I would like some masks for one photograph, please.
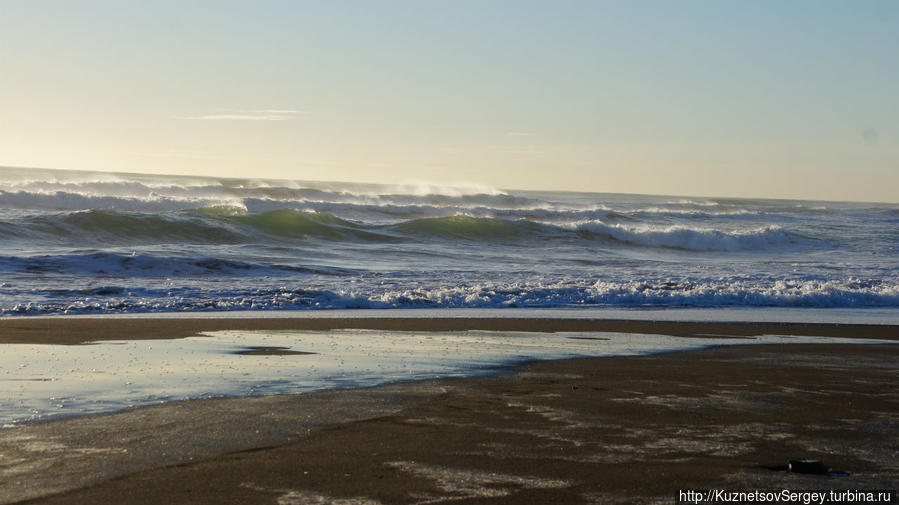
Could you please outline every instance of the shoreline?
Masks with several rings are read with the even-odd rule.
[[[0,344],[24,343],[29,344],[75,344],[104,340],[173,339],[195,336],[206,331],[239,330],[309,330],[362,329],[404,331],[462,331],[471,330],[541,332],[607,332],[661,334],[684,337],[710,335],[748,336],[772,334],[853,338],[896,339],[899,335],[899,325],[881,324],[719,322],[713,321],[665,321],[613,319],[515,318],[467,317],[361,317],[287,318],[268,317],[260,318],[242,318],[180,317],[176,318],[132,317],[125,318],[81,317],[0,318]]]
[[[0,469],[11,486],[0,486],[0,503],[174,503],[321,503],[398,504],[468,500],[479,503],[671,503],[677,488],[772,488],[817,489],[828,487],[888,488],[899,479],[895,435],[899,423],[899,345],[885,344],[792,344],[714,347],[633,357],[580,358],[526,363],[500,375],[404,382],[362,389],[337,389],[305,394],[187,400],[112,413],[25,424],[0,430]],[[710,333],[737,337],[770,333],[896,339],[897,326],[542,319],[423,318],[281,319],[117,319],[114,326],[105,318],[0,319],[0,343],[66,343],[129,338],[175,338],[218,329],[305,329],[362,328],[415,331],[478,329],[509,331],[613,331],[702,337]],[[851,475],[840,479],[770,470],[794,458],[814,458]]]

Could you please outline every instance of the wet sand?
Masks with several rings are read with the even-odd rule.
[[[363,329],[407,331],[456,331],[473,330],[506,331],[563,332],[595,331],[660,334],[683,336],[726,335],[745,336],[767,334],[896,339],[898,333],[895,326],[876,324],[761,323],[741,322],[712,322],[586,319],[483,318],[463,317],[429,318],[354,317],[340,318],[204,318],[42,317],[24,318],[0,318],[0,343],[71,344],[103,340],[184,338],[206,331],[237,330],[308,330]]]
[[[266,397],[190,401],[0,430],[0,503],[32,499],[34,503],[332,503],[341,505],[383,503],[673,503],[677,488],[750,489],[897,488],[899,474],[899,344],[870,345],[797,345],[724,347],[643,357],[582,359],[534,363],[502,376],[398,384],[368,389]],[[664,333],[701,338],[709,333],[742,336],[770,333],[879,338],[899,338],[896,326],[679,323],[600,321],[455,319],[239,320],[122,320],[49,318],[0,320],[0,342],[78,342],[101,339],[177,337],[217,329],[323,329],[330,328],[547,330]],[[778,469],[794,458],[816,458],[847,476],[800,475]]]

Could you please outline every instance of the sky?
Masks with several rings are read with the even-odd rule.
[[[0,0],[0,166],[219,176],[396,183],[479,184],[502,188],[715,196],[899,202],[899,1],[878,1],[601,1],[378,0],[278,1]]]

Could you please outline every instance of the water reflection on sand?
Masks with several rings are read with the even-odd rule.
[[[336,388],[367,387],[390,382],[443,377],[459,377],[494,373],[508,366],[534,360],[645,354],[720,345],[780,343],[886,343],[882,340],[781,336],[762,336],[742,340],[715,336],[688,339],[668,336],[619,333],[528,333],[475,331],[463,332],[408,332],[361,330],[332,331],[222,331],[180,340],[108,341],[75,346],[57,345],[7,344],[0,355],[0,383],[4,392],[0,400],[0,425],[114,411],[125,408],[186,399],[305,392]]]

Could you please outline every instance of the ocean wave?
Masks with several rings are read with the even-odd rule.
[[[95,246],[157,244],[216,244],[265,243],[271,240],[298,240],[312,237],[323,240],[360,240],[376,242],[391,242],[397,239],[372,229],[326,214],[285,209],[250,215],[241,206],[227,205],[216,205],[179,212],[149,213],[109,210],[90,210],[26,216],[0,221],[0,232],[11,238],[26,239],[33,243],[56,243],[63,239],[68,243],[84,247]]]
[[[112,284],[76,289],[59,289],[34,296],[27,302],[5,303],[0,289],[0,315],[26,314],[195,311],[423,308],[600,307],[805,307],[812,308],[899,307],[899,281],[848,279],[820,281],[787,279],[767,282],[752,279],[708,280],[694,279],[652,279],[625,282],[597,281],[499,284],[485,283],[462,286],[427,287],[422,285],[391,289],[373,286],[368,288],[304,288],[292,289],[284,287],[220,290],[205,290],[187,287],[165,288],[130,287]]]
[[[228,197],[224,195],[212,195],[208,197],[192,194],[184,196],[162,195],[151,193],[141,197],[103,194],[99,195],[68,191],[37,192],[0,190],[0,207],[19,209],[46,211],[109,210],[157,213],[161,212],[185,210],[207,206],[224,205],[242,205],[240,198]]]
[[[389,234],[383,233],[378,227],[372,227],[342,219],[333,215],[308,211],[299,211],[292,209],[281,209],[258,214],[234,216],[228,219],[251,226],[255,230],[271,235],[287,238],[303,238],[312,237],[320,239],[337,240],[345,240],[349,239],[372,242],[395,242],[397,238]]]
[[[629,215],[636,218],[647,216],[650,217],[661,216],[680,217],[692,219],[699,218],[737,218],[739,219],[756,216],[763,216],[768,217],[770,216],[761,210],[747,209],[719,210],[715,211],[691,209],[681,209],[665,207],[648,207],[640,208],[627,213]]]
[[[650,226],[634,227],[615,224],[611,225],[598,221],[575,223],[574,227],[579,231],[608,237],[617,241],[648,247],[659,247],[699,251],[724,251],[767,250],[790,245],[810,243],[810,239],[805,238],[789,232],[778,226],[766,226],[745,230],[731,231],[703,228],[691,228],[683,226],[654,227]]]
[[[534,238],[554,227],[527,220],[512,220],[496,218],[476,217],[465,215],[453,215],[448,217],[415,219],[389,227],[392,229],[409,235],[429,237],[438,237],[454,239],[481,240],[503,240],[513,238]]]
[[[539,191],[509,191],[470,185],[382,184],[214,178],[0,169],[0,314],[366,308],[577,307],[581,306],[646,307],[691,306],[896,307],[899,270],[898,204],[678,197]]]
[[[545,202],[507,200],[508,196],[467,195],[459,198],[441,197],[424,198],[401,196],[371,198],[325,193],[311,189],[291,190],[292,194],[281,194],[280,189],[258,194],[205,194],[163,195],[151,192],[142,196],[98,195],[59,191],[45,193],[0,191],[0,209],[16,209],[20,212],[31,210],[33,215],[69,211],[126,212],[150,214],[161,214],[191,211],[207,208],[242,209],[249,215],[280,211],[311,211],[360,222],[368,225],[389,224],[420,218],[449,218],[456,215],[465,215],[478,218],[524,219],[544,223],[597,220],[605,222],[653,222],[661,218],[692,221],[729,218],[756,220],[775,219],[771,216],[745,211],[724,212],[682,211],[659,208],[640,209],[578,208]]]
[[[24,217],[4,224],[18,230],[19,236],[34,242],[41,241],[53,244],[64,238],[70,244],[78,244],[82,246],[98,246],[155,243],[203,243],[222,244],[237,243],[246,239],[246,235],[232,227],[222,226],[222,220],[200,218],[184,220],[183,215],[171,213],[152,214],[105,210],[88,210]]]
[[[45,276],[49,275],[136,278],[170,278],[249,277],[254,276],[311,274],[330,276],[340,276],[356,274],[354,270],[321,265],[307,264],[301,266],[276,264],[266,264],[211,257],[192,258],[175,256],[161,256],[131,253],[94,252],[96,253],[28,256],[0,256],[0,272],[7,274],[27,274]],[[108,293],[92,293],[97,294],[115,294],[115,288],[105,286],[97,289],[112,290]],[[52,288],[52,292],[59,292],[59,288]]]
[[[466,207],[483,206],[504,209],[538,207],[544,203],[536,199],[513,195],[490,187],[439,185],[433,184],[393,185],[322,183],[301,184],[289,181],[227,180],[208,179],[183,181],[160,178],[156,180],[137,177],[129,179],[91,173],[85,180],[70,180],[71,176],[49,180],[30,179],[7,181],[0,180],[0,207],[45,210],[99,210],[168,211],[219,204],[238,203],[245,199],[269,200],[281,203],[282,207],[314,202],[376,206],[395,205],[418,205],[436,207]]]
[[[152,213],[111,210],[91,210],[20,216],[0,220],[0,232],[10,239],[27,240],[33,243],[57,243],[60,239],[84,247],[120,246],[148,244],[263,244],[275,241],[317,240],[321,241],[371,243],[419,242],[435,239],[465,243],[510,243],[531,244],[535,241],[562,240],[592,243],[606,247],[630,247],[676,249],[698,251],[765,251],[788,247],[813,245],[817,242],[776,225],[759,226],[737,229],[640,224],[620,217],[614,213],[606,213],[603,220],[590,219],[567,222],[540,220],[541,214],[523,218],[514,213],[506,217],[488,217],[472,213],[393,220],[381,223],[369,223],[341,218],[329,213],[285,208],[257,213],[251,212],[243,205],[222,204],[171,212]]]

